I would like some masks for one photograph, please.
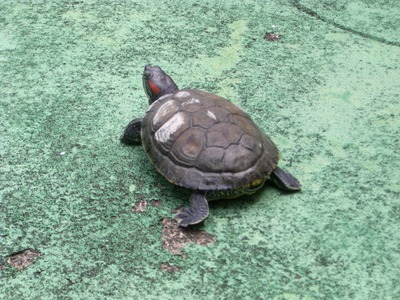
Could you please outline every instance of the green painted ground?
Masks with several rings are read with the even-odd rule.
[[[183,1],[17,1],[5,0],[0,3],[0,278],[0,299],[353,299],[400,299],[400,120],[400,38],[399,34],[400,8],[398,1],[288,1]],[[147,106],[141,82],[141,71],[146,63],[158,64],[171,74],[180,87],[197,87],[225,96],[245,109],[279,146],[283,157],[281,164],[299,178],[304,186],[301,193],[286,195],[268,187],[252,197],[211,203],[211,217],[199,228],[214,236],[217,242],[204,246],[190,244],[184,248],[185,257],[173,255],[162,247],[162,220],[172,216],[171,209],[187,204],[188,192],[172,186],[160,177],[148,161],[142,149],[121,146],[118,136],[133,116],[142,116]],[[21,272],[10,265],[12,255],[24,249],[32,249],[42,254]],[[280,35],[280,42],[263,40],[264,33],[272,31]],[[133,208],[140,200],[148,203],[145,213],[135,212]],[[165,262],[169,264],[175,272],[164,271]]]

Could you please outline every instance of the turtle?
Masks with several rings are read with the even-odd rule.
[[[267,180],[272,181],[274,185],[282,191],[291,192],[300,191],[301,185],[294,176],[277,166],[280,155],[276,146],[268,136],[261,130],[244,110],[223,97],[198,89],[179,89],[171,77],[158,66],[145,65],[143,76],[143,86],[148,98],[149,106],[144,117],[133,119],[126,127],[120,139],[122,143],[129,145],[142,144],[147,155],[160,174],[173,184],[192,190],[189,207],[183,208],[174,216],[180,226],[184,227],[200,223],[208,217],[209,213],[208,201],[219,199],[229,199],[254,193],[260,189]]]

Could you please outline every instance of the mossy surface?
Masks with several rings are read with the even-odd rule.
[[[224,1],[8,1],[0,2],[0,299],[381,299],[398,299],[400,295],[400,164],[399,122],[400,40],[398,28],[400,12],[398,1],[315,1]],[[133,118],[144,114],[148,104],[140,81],[143,66],[149,63],[159,65],[182,87],[201,88],[228,98],[246,110],[278,146],[282,154],[280,165],[298,177],[304,187],[300,193],[284,194],[269,186],[253,196],[210,203],[211,213],[205,223],[196,228],[214,236],[216,242],[205,245],[187,244],[183,256],[176,256],[163,247],[163,220],[172,216],[171,210],[188,203],[189,192],[171,185],[157,174],[141,147],[132,148],[119,144],[119,137],[125,125]],[[22,270],[16,269],[8,262],[26,248],[37,256]],[[271,41],[263,39],[266,32],[276,32],[281,40]]]

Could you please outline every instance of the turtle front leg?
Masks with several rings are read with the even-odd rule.
[[[142,118],[135,118],[127,125],[120,139],[121,142],[128,145],[136,145],[141,143],[141,132]]]
[[[190,225],[197,224],[201,222],[207,218],[209,213],[208,201],[206,199],[204,192],[195,191],[191,196],[190,201],[190,206],[187,208],[182,208],[180,212],[174,218],[179,222],[179,226],[186,227]]]

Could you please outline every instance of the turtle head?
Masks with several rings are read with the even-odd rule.
[[[149,105],[155,101],[162,96],[168,94],[173,93],[179,89],[170,76],[165,73],[160,67],[147,65],[144,69],[143,76],[143,83],[145,91],[149,99]]]

